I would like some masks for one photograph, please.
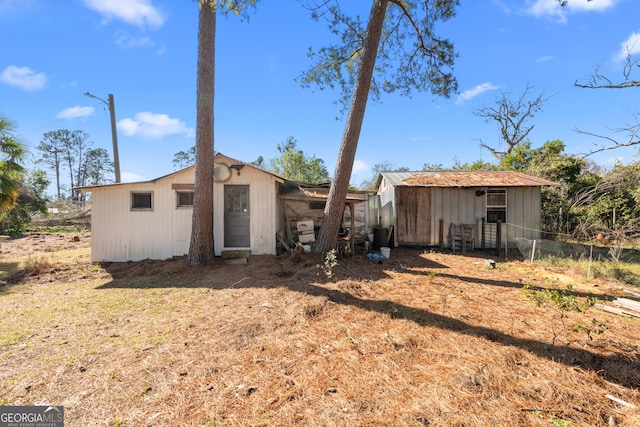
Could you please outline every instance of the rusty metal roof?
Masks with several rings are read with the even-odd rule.
[[[523,173],[510,171],[439,171],[437,172],[382,172],[380,177],[384,177],[390,185],[397,186],[444,187],[510,187],[533,186],[555,186],[559,185],[558,183],[528,175]]]

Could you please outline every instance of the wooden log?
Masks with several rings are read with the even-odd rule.
[[[618,298],[614,300],[613,299],[613,304],[628,310],[631,310],[635,312],[640,313],[640,302],[625,298]]]
[[[635,317],[640,318],[640,314],[632,311],[627,311],[614,307],[608,306],[601,304],[595,304],[595,307],[607,312],[619,315],[631,317]]]
[[[623,292],[628,294],[634,297],[639,298],[640,298],[640,293],[629,290],[623,290]]]
[[[284,239],[282,230],[278,230],[276,234],[276,238],[278,242],[280,242],[285,249],[289,252],[291,252],[291,249]]]

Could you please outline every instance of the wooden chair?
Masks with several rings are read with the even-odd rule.
[[[472,224],[457,224],[451,223],[449,229],[449,243],[451,250],[455,251],[459,250],[465,253],[468,249],[475,250],[475,226]]]

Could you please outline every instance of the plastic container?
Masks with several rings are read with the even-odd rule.
[[[380,247],[380,251],[382,256],[385,258],[390,258],[390,248],[388,247]]]

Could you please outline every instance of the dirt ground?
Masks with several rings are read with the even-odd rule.
[[[379,426],[567,426],[640,426],[640,319],[618,316],[581,304],[593,297],[606,304],[622,293],[623,285],[601,277],[586,282],[582,273],[563,266],[504,259],[480,252],[462,254],[418,248],[392,249],[390,259],[369,260],[364,256],[339,258],[339,265],[324,269],[324,259],[306,253],[300,263],[292,264],[287,256],[253,256],[247,264],[229,264],[220,260],[214,267],[191,269],[183,259],[93,265],[90,261],[90,234],[41,234],[2,242],[0,259],[0,405],[64,405],[67,426]],[[565,304],[561,310],[552,298]]]

